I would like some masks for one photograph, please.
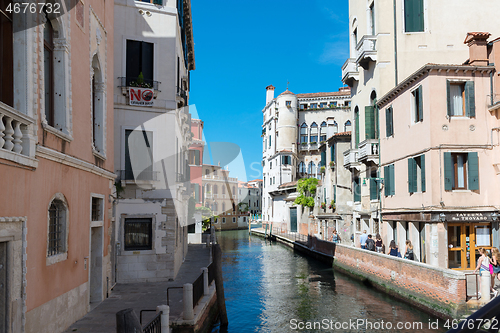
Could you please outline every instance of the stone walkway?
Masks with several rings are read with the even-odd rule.
[[[84,317],[68,328],[65,332],[92,332],[111,333],[116,332],[116,313],[126,308],[133,308],[139,318],[140,310],[155,310],[157,305],[167,304],[167,288],[172,287],[181,286],[186,283],[193,283],[201,273],[200,268],[209,266],[210,260],[210,249],[198,244],[191,244],[188,249],[188,253],[175,280],[167,282],[134,283],[132,284],[117,284],[114,288],[109,298],[104,300]],[[170,321],[182,314],[182,289],[174,289],[169,291],[170,307]],[[154,312],[144,312],[142,325],[147,323],[154,316]]]

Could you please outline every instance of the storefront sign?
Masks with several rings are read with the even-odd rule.
[[[488,222],[492,221],[491,214],[492,213],[473,212],[475,213],[460,213],[446,214],[447,220],[447,221],[452,222]]]
[[[153,106],[153,102],[154,92],[152,89],[142,88],[134,88],[130,87],[129,90],[129,105],[142,106]]]

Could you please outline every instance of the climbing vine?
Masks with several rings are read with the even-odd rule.
[[[300,179],[297,185],[297,189],[300,195],[295,199],[294,204],[300,205],[311,208],[314,207],[314,195],[315,195],[318,183],[318,179],[314,178],[309,178],[305,179]]]

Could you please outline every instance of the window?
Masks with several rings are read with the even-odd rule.
[[[152,158],[153,154],[152,146],[153,140],[153,133],[149,131],[125,130],[125,167],[124,174],[125,180],[154,180],[154,175],[152,166],[153,162]]]
[[[200,165],[200,151],[198,150],[189,150],[189,164],[192,165]]]
[[[370,200],[379,200],[379,188],[377,178],[377,171],[373,170],[370,174],[369,184],[370,186]]]
[[[384,169],[384,191],[385,196],[395,195],[395,189],[394,164],[390,164],[392,165],[385,166]]]
[[[474,83],[473,81],[461,82],[453,82],[447,81],[447,116],[458,116],[475,117],[475,104]]]
[[[445,182],[445,190],[449,191],[452,190],[464,189],[473,190],[479,190],[479,182],[478,175],[479,171],[478,164],[478,152],[460,153],[456,153],[444,152]]]
[[[360,136],[359,129],[360,131],[359,120],[359,110],[358,106],[356,106],[354,111],[354,115],[355,119],[354,118],[355,124],[355,148],[357,149],[359,145],[360,140]]]
[[[374,3],[372,3],[369,8],[370,25],[370,29],[371,35],[375,36],[375,16],[374,7]]]
[[[321,158],[320,163],[320,167],[322,167],[326,166],[326,147],[324,147],[321,151],[321,155],[320,153]]]
[[[103,208],[104,210],[103,202],[103,198],[93,197],[91,199],[91,221],[102,221],[104,220],[103,215]]]
[[[232,223],[236,223],[236,218],[234,217],[232,217]]]
[[[272,185],[272,178],[270,177],[269,181],[270,179],[270,185]]]
[[[153,77],[154,55],[154,45],[155,44],[141,41],[127,40],[126,47],[126,86],[137,84],[137,81],[141,75],[144,83],[153,86]]]
[[[320,104],[320,108],[326,108],[328,104],[325,102],[321,103]]]
[[[405,28],[405,32],[424,32],[424,11],[423,0],[404,0],[404,6]]]
[[[314,144],[318,142],[318,127],[316,123],[314,121],[311,126],[310,141],[311,144]]]
[[[375,112],[376,114],[376,107],[372,106],[366,106],[365,109],[365,139],[376,139],[377,137],[376,128],[377,118]]]
[[[282,164],[285,165],[290,165],[291,163],[291,156],[285,155],[283,156],[282,157]]]
[[[208,177],[210,172],[209,171],[207,168],[205,171],[205,176]]]
[[[102,73],[101,68],[97,55],[94,55],[92,62],[92,80],[91,84],[92,98],[91,104],[92,120],[93,125],[92,130],[92,145],[94,151],[100,154],[104,158],[105,150],[104,134],[105,120],[105,86]]]
[[[223,186],[221,186],[221,190],[223,196],[224,195],[226,194],[226,188],[223,184]]]
[[[337,102],[335,101],[331,102],[330,103],[330,108],[336,108],[337,106]]]
[[[124,224],[124,237],[125,251],[150,250],[152,249],[152,218],[126,218]]]
[[[214,194],[218,194],[218,186],[217,185],[213,185],[213,190]]]
[[[222,211],[225,212],[226,211],[225,207],[225,203],[222,203]]]
[[[311,103],[310,105],[310,109],[317,109],[318,108],[318,104],[316,103]]]
[[[388,137],[393,136],[394,132],[393,125],[393,110],[392,106],[391,106],[386,109],[386,137]]]
[[[300,128],[300,140],[301,144],[304,143],[304,144],[308,142],[308,138],[307,127],[306,123],[303,123]]]
[[[269,135],[269,147],[271,147],[271,135]]]
[[[45,117],[48,125],[55,127],[54,100],[54,61],[53,63],[54,55],[53,56],[54,50],[53,37],[54,33],[51,21],[46,14],[46,21],[44,25],[44,89],[45,111]]]
[[[423,113],[422,92],[422,86],[419,86],[418,88],[412,91],[412,102],[413,122],[415,123],[423,121]]]
[[[316,175],[316,165],[311,161],[310,163],[309,161],[308,168],[308,176],[311,177],[315,177]]]
[[[321,124],[320,129],[320,142],[322,142],[326,141],[327,135],[327,125],[325,121],[324,120]]]
[[[270,163],[270,169],[272,169],[272,160]]]
[[[414,158],[408,158],[408,183],[409,193],[424,192],[426,191],[425,180],[425,155],[421,155]]]
[[[275,177],[273,175],[273,184],[275,184]]]
[[[330,161],[332,162],[336,162],[336,152],[335,143],[332,143],[330,147],[330,158],[331,156]]]
[[[218,224],[219,220],[220,219],[216,218],[214,220],[214,224]]]
[[[48,238],[47,257],[53,256],[59,254],[65,253],[67,250],[66,241],[67,243],[67,218],[68,216],[67,207],[63,199],[62,195],[57,195],[52,201],[49,208]]]
[[[286,101],[286,107],[291,107],[291,101]]]
[[[0,101],[10,106],[13,106],[13,95],[14,97],[13,88],[14,77],[13,42],[13,34],[12,13],[3,10],[0,13]],[[6,8],[8,4],[12,1],[2,0],[0,2],[2,10]]]
[[[338,125],[336,121],[334,121],[333,124],[333,134],[337,134],[338,132]]]
[[[158,5],[162,5],[162,1],[164,0],[135,0],[138,1],[143,2],[156,4]]]
[[[306,173],[306,170],[305,163],[301,161],[298,166],[299,177],[304,177]]]
[[[222,223],[225,224],[226,223],[226,219],[224,216],[222,219]]]
[[[353,188],[354,202],[360,202],[361,200],[361,191],[360,178],[357,176],[355,176],[353,180]]]
[[[196,202],[200,202],[200,185],[198,184],[193,184],[193,192],[194,198]]]

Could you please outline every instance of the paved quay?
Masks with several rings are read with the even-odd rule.
[[[139,318],[140,310],[153,310],[159,305],[167,304],[167,288],[181,286],[186,283],[193,283],[201,273],[200,268],[208,266],[211,260],[210,255],[210,249],[201,244],[191,244],[188,248],[188,252],[184,262],[181,267],[175,280],[166,282],[152,282],[125,284],[117,284],[114,288],[109,298],[107,298],[81,319],[69,327],[65,332],[96,332],[109,333],[116,332],[116,313],[126,308],[133,308]],[[182,314],[182,289],[174,289],[169,292],[170,304],[170,321]],[[149,321],[155,313],[143,313],[143,325]]]

